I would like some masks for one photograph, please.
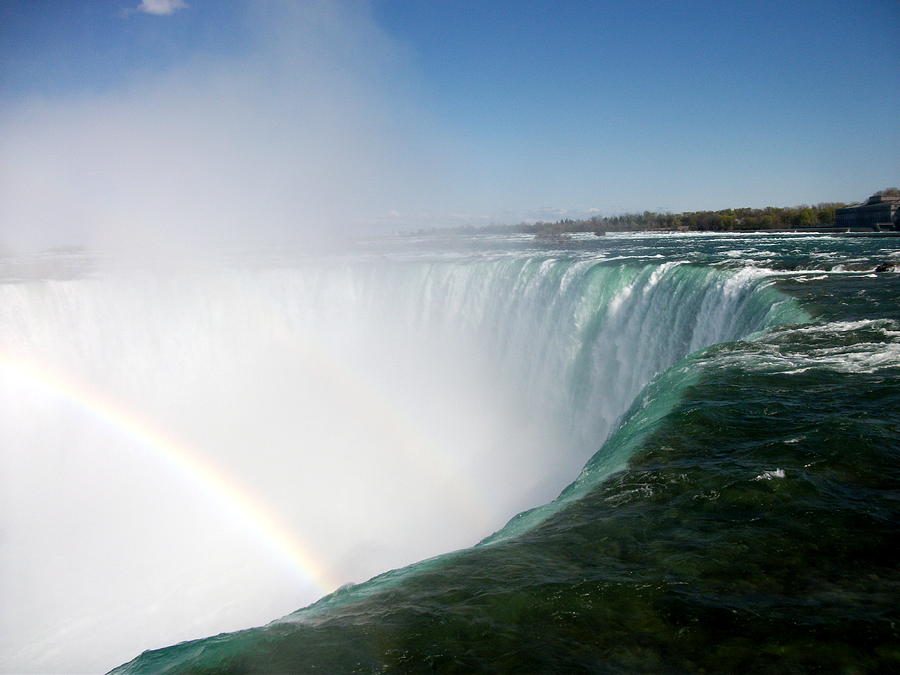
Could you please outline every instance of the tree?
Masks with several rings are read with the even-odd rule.
[[[834,224],[835,220],[835,214],[836,208],[830,208],[820,209],[817,213],[817,219],[820,224],[825,225],[829,225]]]

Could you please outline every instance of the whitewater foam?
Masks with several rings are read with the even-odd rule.
[[[775,479],[783,479],[787,476],[783,469],[778,468],[774,470],[766,470],[761,473],[753,479],[757,481],[764,480],[769,481]]]

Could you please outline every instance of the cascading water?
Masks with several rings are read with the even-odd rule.
[[[158,272],[112,272],[62,278],[11,278],[0,285],[0,357],[3,361],[2,399],[4,580],[3,646],[6,668],[90,670],[120,662],[143,649],[272,619],[344,583],[476,542],[516,513],[550,500],[577,474],[652,377],[691,351],[805,315],[753,270],[729,271],[681,263],[609,263],[592,258],[530,254],[487,258],[310,262],[293,266],[234,266]],[[284,556],[282,537],[300,540],[301,557]]]

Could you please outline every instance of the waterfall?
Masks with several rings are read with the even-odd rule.
[[[0,283],[0,337],[3,468],[3,593],[17,616],[4,619],[4,632],[15,642],[2,650],[52,669],[60,644],[78,644],[86,662],[59,661],[72,671],[109,666],[147,648],[272,619],[316,598],[338,583],[363,580],[379,572],[477,542],[519,512],[553,499],[602,445],[648,381],[696,348],[740,338],[774,323],[797,318],[795,306],[772,288],[760,270],[729,271],[674,262],[630,264],[543,255],[510,255],[494,259],[342,260],[286,266],[101,273],[54,278],[22,278]],[[301,562],[271,553],[281,535],[296,538]]]

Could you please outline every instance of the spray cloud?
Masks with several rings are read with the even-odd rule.
[[[246,4],[243,41],[227,56],[197,56],[165,72],[140,75],[107,91],[34,98],[8,106],[0,122],[0,248],[19,250],[65,244],[146,249],[151,244],[169,251],[190,243],[303,240],[347,234],[372,225],[392,213],[407,214],[445,205],[459,177],[451,177],[449,147],[422,113],[406,54],[378,27],[364,4],[323,2]],[[176,9],[171,3],[144,3],[149,10]],[[171,21],[135,15],[122,20]]]

